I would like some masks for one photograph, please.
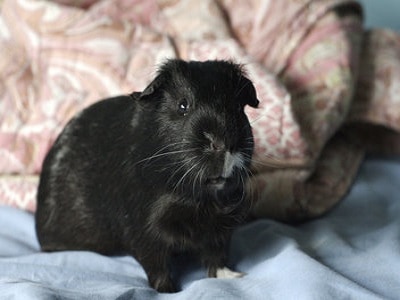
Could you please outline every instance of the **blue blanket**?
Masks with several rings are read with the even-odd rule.
[[[108,257],[89,252],[40,253],[34,229],[34,219],[31,214],[9,207],[0,207],[0,299],[192,299],[396,299],[400,299],[400,159],[369,158],[363,165],[351,192],[334,210],[324,217],[301,225],[291,226],[268,220],[259,220],[239,228],[234,234],[231,246],[230,263],[234,269],[247,273],[245,277],[238,279],[210,279],[205,277],[205,270],[196,263],[186,258],[178,259],[175,272],[182,289],[178,294],[159,294],[148,286],[144,271],[134,258],[128,256]]]

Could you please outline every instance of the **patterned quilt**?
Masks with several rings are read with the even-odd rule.
[[[79,110],[105,97],[142,90],[155,74],[158,65],[167,58],[180,58],[189,60],[230,59],[242,64],[255,84],[261,104],[259,109],[248,111],[255,138],[255,152],[252,177],[248,186],[255,217],[267,217],[294,223],[319,216],[334,206],[348,191],[365,153],[369,151],[392,154],[400,154],[400,36],[389,30],[364,31],[362,21],[362,8],[356,1],[344,0],[202,0],[75,0],[42,1],[32,0],[2,0],[0,19],[0,203],[34,211],[37,184],[43,158],[65,123]]]

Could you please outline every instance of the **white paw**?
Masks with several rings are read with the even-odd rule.
[[[216,277],[217,278],[228,279],[239,278],[243,277],[245,274],[246,273],[242,273],[233,271],[226,267],[218,269],[217,268]]]

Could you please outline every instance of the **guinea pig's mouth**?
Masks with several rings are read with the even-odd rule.
[[[212,188],[218,189],[222,189],[227,181],[229,179],[221,176],[217,176],[219,177],[211,177],[206,180],[206,185]]]

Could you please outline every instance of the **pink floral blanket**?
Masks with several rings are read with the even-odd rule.
[[[0,25],[0,202],[34,211],[37,184],[43,158],[62,127],[77,111],[102,98],[143,89],[153,76],[158,65],[167,58],[180,58],[190,60],[229,59],[244,64],[249,76],[255,84],[261,104],[259,110],[248,110],[254,133],[256,145],[252,178],[249,184],[249,194],[253,202],[253,214],[257,217],[268,217],[291,222],[312,218],[325,213],[337,203],[348,190],[366,151],[400,154],[400,36],[388,30],[364,31],[362,24],[362,8],[356,1],[344,0],[215,0],[92,0],[72,1],[4,0],[1,8]]]

